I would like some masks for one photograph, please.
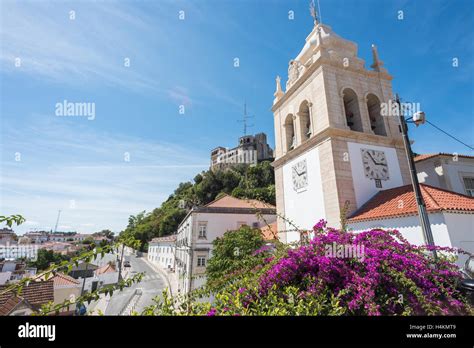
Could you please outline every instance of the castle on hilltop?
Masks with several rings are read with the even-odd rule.
[[[273,151],[267,142],[267,137],[265,133],[259,133],[254,135],[245,135],[239,138],[239,145],[231,149],[226,148],[221,146],[217,147],[211,151],[211,170],[224,169],[239,164],[256,164],[264,160],[273,160]]]

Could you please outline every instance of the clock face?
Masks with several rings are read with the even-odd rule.
[[[298,162],[292,167],[292,171],[293,187],[295,191],[299,192],[304,191],[308,184],[307,167],[306,160],[305,160]]]
[[[384,152],[370,149],[361,149],[362,159],[363,164],[364,168],[365,176],[371,179],[378,180],[389,180],[389,174],[387,160]]]

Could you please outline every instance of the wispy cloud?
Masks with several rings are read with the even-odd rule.
[[[5,128],[2,134],[5,145],[2,149],[1,175],[2,197],[0,210],[5,214],[22,214],[31,222],[21,227],[22,231],[32,228],[51,228],[55,222],[57,211],[62,209],[61,222],[70,229],[82,232],[91,232],[103,228],[108,228],[118,231],[125,227],[129,215],[144,210],[150,210],[158,206],[176,187],[179,182],[190,180],[198,172],[208,168],[207,156],[176,144],[155,142],[119,135],[106,135],[85,126],[52,123],[42,125],[33,123],[28,128],[20,130]],[[21,153],[21,161],[15,161],[15,153]]]
[[[155,70],[154,76],[150,76],[150,62],[138,58],[139,53],[146,53],[146,46],[135,39],[137,35],[144,36],[153,32],[160,45],[167,45],[167,36],[159,31],[153,24],[152,18],[125,3],[103,2],[65,3],[59,2],[19,2],[7,1],[2,3],[2,24],[0,28],[2,47],[0,54],[2,70],[7,73],[23,73],[63,84],[82,85],[94,82],[135,90],[147,90],[159,92],[164,89],[159,83],[159,72]],[[16,58],[20,58],[20,66],[15,66]],[[71,19],[71,11],[74,11],[74,19]]]

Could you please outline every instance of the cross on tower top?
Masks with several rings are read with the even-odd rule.
[[[312,0],[310,3],[309,8],[310,14],[314,21],[314,25],[316,26],[320,23],[320,19],[318,16],[318,12],[316,9],[315,3],[314,0]],[[319,7],[319,3],[318,1],[318,5]]]

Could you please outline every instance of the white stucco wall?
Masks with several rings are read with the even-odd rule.
[[[460,158],[458,162],[449,161],[444,166],[447,173],[449,185],[449,189],[456,192],[463,194],[467,194],[462,177],[465,176],[470,177],[474,177],[474,163],[462,162]]]
[[[454,247],[460,248],[470,253],[474,254],[474,214],[466,214],[444,213],[444,217],[447,225],[450,232],[451,244]],[[464,264],[468,256],[460,255],[459,260],[460,263]]]
[[[148,254],[147,256],[148,260],[160,266],[165,269],[170,269],[174,268],[175,262],[175,242],[169,241],[161,241],[159,242],[150,242],[148,250]]]
[[[284,199],[284,205],[285,217],[291,221],[301,229],[306,229],[311,230],[315,223],[320,219],[325,218],[325,212],[323,192],[320,166],[319,149],[316,147],[283,165]],[[296,192],[293,187],[292,168],[296,163],[306,159],[308,184],[305,190],[301,192]],[[287,243],[291,243],[300,239],[299,232],[287,232]],[[286,230],[290,230],[295,229],[288,223],[286,223]]]
[[[474,159],[469,159],[458,157],[457,161],[454,161],[452,157],[442,156],[431,158],[416,163],[416,167],[419,181],[426,184],[445,189],[466,195],[467,194],[462,177],[474,177]]]
[[[355,193],[357,207],[359,208],[378,192],[378,191],[396,187],[404,185],[403,184],[400,167],[395,149],[386,147],[363,144],[348,142],[348,148]],[[375,181],[365,176],[361,151],[362,148],[383,151],[386,157],[389,174],[389,180],[382,180],[382,188],[377,188],[375,185]]]

